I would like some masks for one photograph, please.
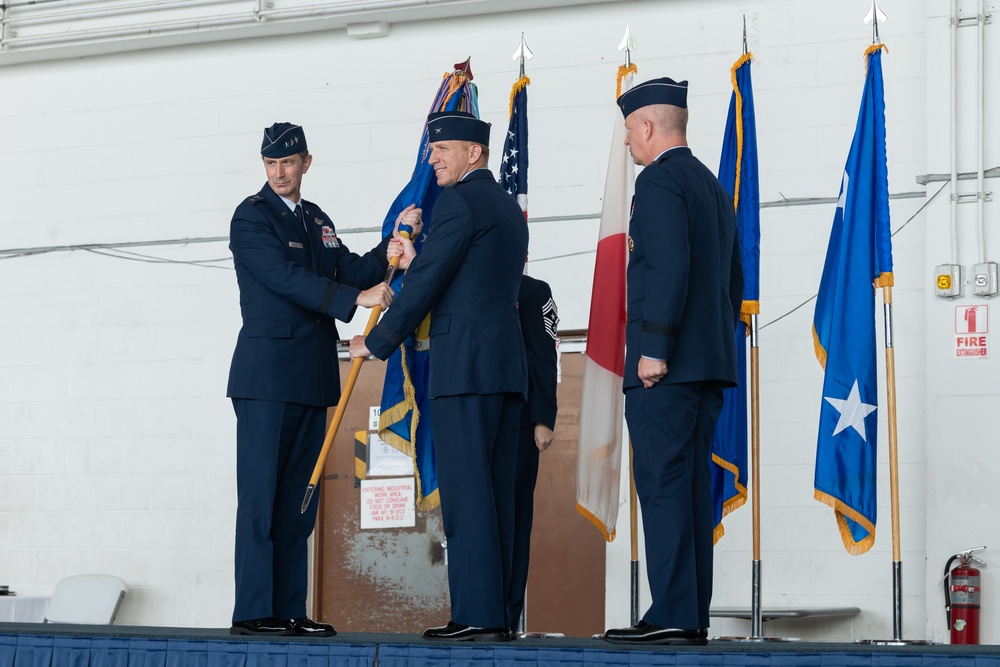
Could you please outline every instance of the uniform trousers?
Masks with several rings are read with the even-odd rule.
[[[288,619],[305,617],[308,574],[307,539],[313,530],[319,500],[317,490],[305,514],[299,510],[324,439],[326,408],[290,403],[233,398],[237,420],[237,483],[238,501],[236,523],[234,622],[269,617]]]
[[[665,383],[661,381],[650,388],[632,387],[625,392],[625,413],[633,449],[633,471],[642,513],[647,569],[652,603],[642,620],[655,626],[693,630],[708,627],[712,585],[713,553],[713,526],[709,461],[711,441],[723,401],[723,386],[717,382]]]
[[[448,575],[451,600],[451,620],[457,623],[483,628],[507,628],[512,626],[507,618],[513,541],[514,509],[513,487],[517,450],[517,433],[523,398],[518,394],[464,395],[433,398],[430,402],[431,423],[441,502],[442,517],[447,543]]]
[[[533,503],[539,465],[540,453],[534,439],[534,425],[519,428],[519,435],[514,490],[514,537],[510,597],[508,617],[512,630],[518,626],[524,606],[529,567],[530,543],[533,521]]]

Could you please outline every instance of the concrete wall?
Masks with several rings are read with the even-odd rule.
[[[132,253],[74,250],[0,257],[0,582],[24,594],[45,594],[64,575],[101,569],[122,575],[132,587],[119,619],[126,624],[226,626],[231,612],[235,421],[224,387],[239,321],[236,286],[225,238],[233,207],[265,181],[257,156],[261,129],[279,119],[304,124],[315,161],[304,183],[304,196],[321,204],[356,251],[377,241],[375,229],[412,169],[420,127],[442,73],[471,54],[483,118],[493,123],[495,170],[516,66],[510,57],[523,31],[536,57],[528,63],[531,140],[530,212],[533,217],[576,216],[578,220],[531,224],[530,273],[552,283],[564,329],[586,328],[596,230],[614,118],[614,76],[623,56],[615,49],[628,21],[637,40],[638,81],[663,75],[690,80],[690,144],[706,164],[716,169],[730,92],[729,68],[741,51],[742,16],[746,16],[753,67],[763,201],[836,196],[857,117],[871,28],[861,24],[867,2],[647,0],[393,24],[386,38],[355,41],[339,29],[0,66],[0,250],[185,239],[205,242],[127,248]],[[879,410],[879,522],[875,548],[861,557],[846,554],[831,510],[811,497],[821,373],[813,354],[809,327],[834,209],[826,204],[762,210],[761,417],[763,593],[765,606],[859,606],[857,618],[767,624],[766,633],[835,640],[892,636],[892,601],[887,409]],[[925,198],[893,199],[895,330],[905,637],[941,640],[946,633],[939,582],[946,556],[970,546],[997,544],[987,483],[1000,463],[988,434],[997,431],[995,361],[953,359],[953,302],[933,297],[933,267],[948,260],[949,185],[921,212]],[[950,2],[884,0],[885,77],[890,193],[937,192],[942,184],[917,185],[916,176],[950,171]],[[750,605],[751,519],[749,505],[727,517],[716,560],[716,606]],[[960,172],[975,169],[975,28],[960,29]],[[628,623],[628,535],[622,520],[619,539],[609,546],[607,625]],[[960,262],[976,262],[974,203],[959,205]],[[986,255],[999,258],[996,201],[986,203]],[[996,23],[985,26],[987,73],[1000,65]],[[988,122],[984,143],[986,168],[1000,164],[1000,140]],[[986,602],[983,642],[1000,642],[1000,621]],[[718,620],[712,634],[749,634],[746,622]],[[995,118],[999,93],[987,75],[987,118]],[[960,15],[975,15],[977,2],[960,0]],[[367,318],[360,316],[340,333],[356,334]],[[975,192],[974,181],[962,181],[959,192]]]

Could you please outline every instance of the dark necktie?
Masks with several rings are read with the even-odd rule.
[[[306,242],[306,246],[308,249],[311,245],[307,227],[304,216],[304,212],[303,208],[301,204],[297,204],[295,208],[295,214],[302,228],[305,237]]]

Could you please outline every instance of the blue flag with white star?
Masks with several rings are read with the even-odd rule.
[[[814,316],[813,331],[817,357],[825,370],[820,413],[814,489],[815,498],[833,507],[844,546],[853,555],[864,553],[874,544],[876,519],[877,388],[875,305],[875,287],[892,284],[892,262],[887,170],[885,112],[881,62],[882,44],[867,49],[867,76],[854,137],[844,172]]]
[[[512,87],[510,104],[508,129],[504,142],[502,160],[500,168],[500,185],[516,199],[526,219],[528,215],[527,201],[528,185],[527,179],[528,167],[528,150],[527,87],[531,80],[522,76]]]

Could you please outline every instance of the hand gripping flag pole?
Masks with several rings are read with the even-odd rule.
[[[431,429],[429,405],[429,340],[430,318],[429,314],[412,334],[387,358],[381,396],[378,435],[384,442],[413,460],[416,483],[416,508],[428,512],[439,506],[440,500]],[[390,233],[400,212],[412,204],[422,209],[425,227],[413,242],[418,255],[426,236],[433,231],[433,210],[437,197],[443,189],[437,185],[433,169],[429,163],[429,133],[424,122],[412,175],[387,210],[382,227],[383,235]],[[469,58],[464,62],[455,64],[452,71],[443,75],[428,112],[453,111],[466,111],[478,116],[478,95],[474,82]],[[397,296],[402,294],[405,286],[402,275],[397,275],[391,285]]]
[[[305,513],[320,479],[330,448],[344,416],[348,402],[359,375],[364,358],[360,357],[354,359],[335,411],[334,416],[329,426],[309,483],[299,512]],[[383,310],[381,306],[376,305],[372,310],[364,332],[366,337],[377,324]],[[401,257],[397,256],[390,260],[383,282],[390,284],[395,276],[395,274]],[[412,229],[404,225],[400,225],[399,236],[409,239],[412,233]]]

